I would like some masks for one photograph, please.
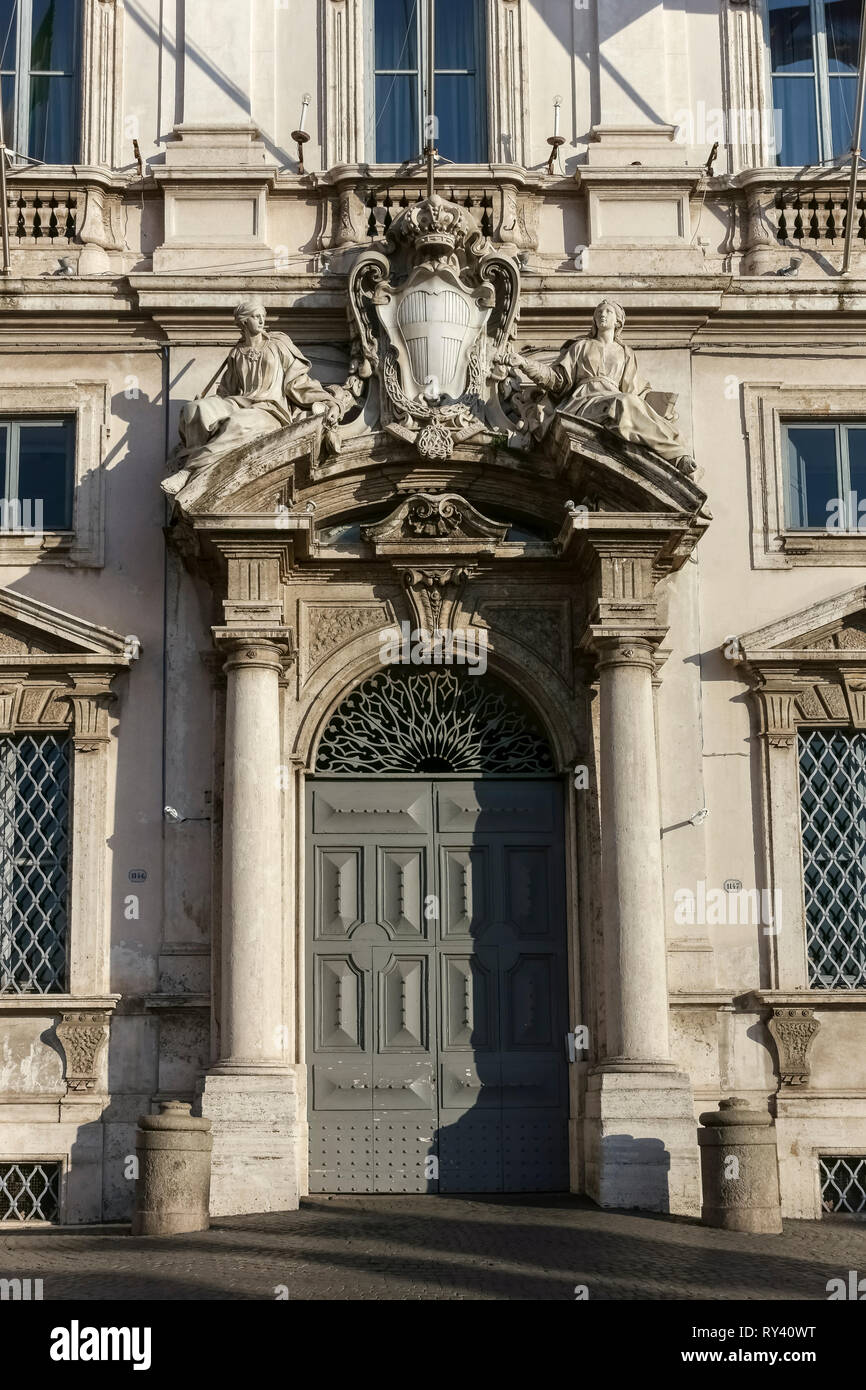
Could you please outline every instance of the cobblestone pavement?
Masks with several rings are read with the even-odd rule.
[[[364,1300],[575,1300],[575,1285],[587,1285],[591,1300],[790,1299],[827,1300],[826,1281],[855,1269],[866,1273],[866,1223],[855,1221],[787,1222],[782,1236],[750,1236],[710,1230],[691,1220],[629,1212],[603,1212],[584,1199],[564,1196],[488,1197],[337,1197],[307,1198],[298,1212],[218,1219],[208,1232],[162,1239],[131,1238],[122,1227],[54,1231],[34,1228],[0,1232],[0,1277],[43,1278],[45,1300],[273,1300],[283,1285],[289,1299]]]

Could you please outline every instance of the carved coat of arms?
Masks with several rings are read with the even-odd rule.
[[[506,370],[508,346],[515,330],[519,299],[519,271],[511,257],[496,252],[465,209],[435,194],[409,207],[391,224],[384,252],[373,249],[360,255],[349,278],[349,307],[353,323],[358,376],[379,378],[379,423],[391,432],[414,443],[423,457],[448,457],[457,443],[483,431],[494,433],[498,430],[497,384]]]

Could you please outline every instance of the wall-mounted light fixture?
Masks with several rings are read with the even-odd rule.
[[[296,142],[298,153],[299,175],[305,175],[303,146],[311,137],[305,129],[307,114],[311,99],[309,92],[302,95],[302,104],[298,128],[291,135],[291,139]]]

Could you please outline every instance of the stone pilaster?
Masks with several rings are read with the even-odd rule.
[[[67,696],[73,710],[72,737],[73,749],[71,791],[70,897],[78,923],[86,923],[86,930],[75,930],[75,921],[69,939],[69,993],[76,996],[103,995],[109,991],[108,906],[111,902],[106,843],[106,820],[111,752],[109,709],[116,697],[110,689],[113,674],[83,673],[72,673],[73,688]]]
[[[216,630],[214,639],[226,655],[227,694],[222,854],[221,970],[218,1058],[203,1082],[202,1113],[213,1121],[212,1216],[294,1208],[298,1203],[296,1125],[298,1120],[296,1078],[285,1057],[283,958],[280,681],[291,632],[282,628],[226,628]]]

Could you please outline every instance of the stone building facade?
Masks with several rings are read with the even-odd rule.
[[[432,198],[421,156],[426,10],[377,0],[76,0],[2,4],[10,256],[0,301],[0,440],[6,469],[0,567],[0,1216],[82,1222],[127,1220],[133,1201],[135,1119],[165,1099],[191,1101],[214,1121],[213,1213],[290,1209],[306,1191],[578,1191],[605,1205],[698,1212],[697,1115],[732,1093],[775,1115],[783,1213],[812,1218],[866,1203],[866,550],[857,496],[865,414],[866,223],[859,216],[848,275],[841,267],[851,40],[848,0],[814,0],[807,16],[763,0],[568,2],[564,0],[437,0],[437,152]]]

